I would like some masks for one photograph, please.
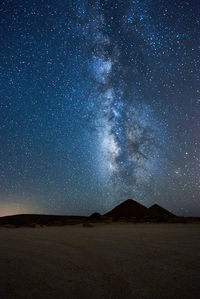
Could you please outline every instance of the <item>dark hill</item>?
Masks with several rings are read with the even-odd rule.
[[[8,225],[6,224],[17,226],[28,226],[34,223],[36,224],[45,225],[58,225],[73,224],[80,223],[86,219],[87,219],[87,217],[81,216],[71,216],[51,215],[31,214],[17,214],[19,215],[15,215],[0,217],[0,225]]]
[[[117,218],[124,217],[136,217],[140,218],[145,216],[149,216],[149,209],[137,202],[131,199],[128,199],[120,204],[110,211],[103,216],[111,217],[115,217]]]
[[[175,217],[177,216],[173,214],[167,210],[160,206],[156,204],[155,204],[153,205],[149,208],[149,210],[150,214],[154,217]]]
[[[96,212],[90,215],[91,220],[92,219],[100,219],[102,217],[100,213]]]

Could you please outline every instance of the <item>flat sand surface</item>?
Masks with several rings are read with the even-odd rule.
[[[99,224],[92,228],[76,226],[33,228],[20,228],[12,229],[0,228],[0,299],[6,299],[29,298],[33,299],[64,298],[87,298],[91,299],[106,298],[171,298],[200,298],[200,224]]]

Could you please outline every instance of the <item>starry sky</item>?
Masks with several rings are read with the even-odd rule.
[[[0,215],[20,213],[39,213],[88,215],[95,211],[103,213],[129,197],[147,206],[157,203],[179,215],[189,215],[200,216],[200,86],[199,82],[200,68],[199,54],[200,44],[199,33],[200,11],[199,0],[60,0],[2,0],[0,6],[0,167]]]

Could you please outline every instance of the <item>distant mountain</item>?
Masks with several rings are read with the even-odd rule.
[[[6,228],[15,227],[26,226],[30,227],[49,226],[73,225],[78,224],[82,224],[87,227],[91,227],[91,223],[110,223],[120,221],[132,221],[133,223],[138,222],[156,222],[183,223],[187,223],[200,222],[200,217],[178,217],[162,207],[156,204],[153,205],[149,208],[146,207],[132,199],[128,199],[115,207],[110,211],[103,215],[96,212],[89,216],[75,216],[53,215],[28,214],[24,214],[8,216],[0,217],[0,227],[8,227]],[[108,218],[111,217],[112,219]]]
[[[0,226],[10,224],[8,225],[23,226],[28,226],[33,224],[48,225],[57,225],[74,224],[83,222],[84,220],[88,218],[89,217],[79,216],[72,216],[52,215],[31,214],[17,214],[19,215],[15,215],[0,217]]]
[[[90,215],[91,220],[92,219],[100,219],[102,217],[100,213],[96,212]]]
[[[173,214],[167,210],[160,206],[156,204],[153,205],[148,209],[150,213],[153,217],[175,217],[177,216]]]
[[[105,214],[104,216],[111,217],[140,217],[149,216],[149,209],[137,202],[131,199],[128,199],[120,204],[110,211]]]

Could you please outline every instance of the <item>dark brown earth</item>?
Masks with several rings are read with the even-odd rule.
[[[199,278],[200,270],[200,224],[192,224],[144,223],[142,224],[122,223],[117,222],[109,224],[95,224],[83,227],[82,224],[70,226],[54,227],[37,227],[33,229],[24,227],[16,229],[0,228],[0,299],[82,299],[86,298],[105,299],[192,299],[199,298],[200,290]]]

